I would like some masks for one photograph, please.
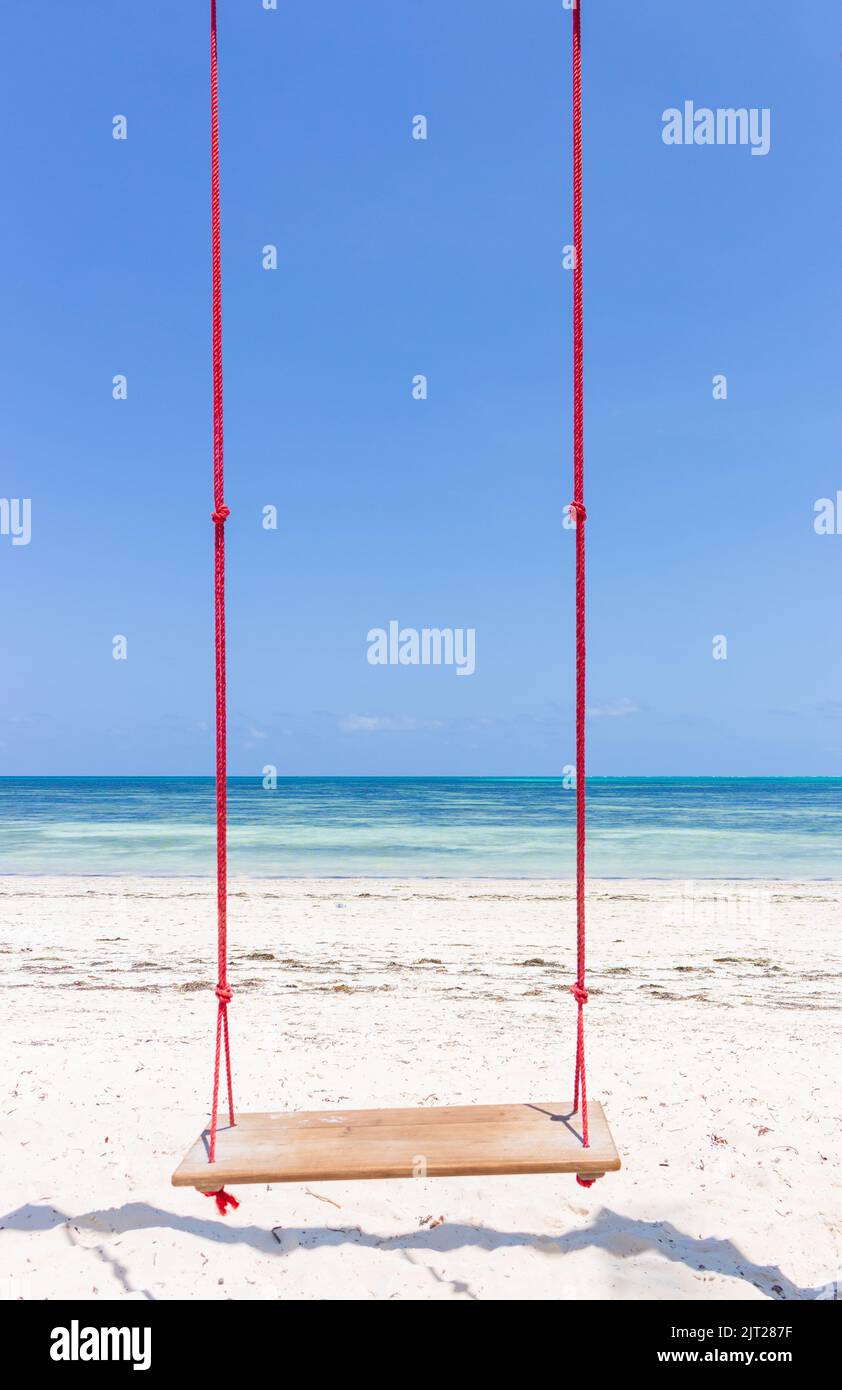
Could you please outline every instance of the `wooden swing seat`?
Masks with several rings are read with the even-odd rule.
[[[621,1168],[620,1160],[600,1103],[589,1101],[589,1148],[582,1146],[581,1113],[574,1114],[570,1102],[393,1109],[238,1114],[234,1127],[220,1123],[217,1130],[215,1162],[208,1163],[208,1130],[200,1136],[173,1175],[173,1186],[191,1186],[205,1191],[235,1184],[428,1177],[571,1173],[590,1179]]]

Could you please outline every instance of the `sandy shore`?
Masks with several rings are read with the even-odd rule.
[[[215,934],[213,885],[204,880],[0,879],[0,967],[3,977],[0,1295],[15,1298],[431,1298],[810,1299],[842,1276],[840,884],[600,883],[591,892],[588,1045],[592,1094],[605,1103],[625,1167],[585,1192],[566,1176],[240,1188],[241,1208],[222,1220],[203,1196],[170,1187],[171,1170],[204,1124],[210,1084]],[[230,912],[236,1093],[244,1110],[565,1099],[570,1093],[573,1037],[574,910],[570,884],[487,881],[234,881]]]

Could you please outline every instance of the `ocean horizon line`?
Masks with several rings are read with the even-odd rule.
[[[432,773],[428,774],[394,773],[286,773],[276,772],[277,782],[312,781],[413,781],[494,782],[563,782],[570,779],[566,774],[468,774]],[[587,773],[585,781],[590,782],[842,782],[842,775],[798,773],[793,774],[765,773],[740,774],[734,773],[700,774],[695,773],[641,774]],[[216,781],[214,773],[128,773],[0,773],[0,782],[35,781]],[[251,773],[228,773],[226,781],[263,781],[263,771]]]

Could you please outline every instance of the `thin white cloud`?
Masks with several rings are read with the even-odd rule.
[[[634,702],[627,698],[622,698],[601,706],[588,706],[587,715],[592,718],[607,717],[622,717],[639,713],[639,708]]]
[[[338,726],[342,732],[351,733],[407,732],[422,730],[434,730],[444,728],[444,720],[421,720],[407,716],[382,716],[349,714],[340,718]]]

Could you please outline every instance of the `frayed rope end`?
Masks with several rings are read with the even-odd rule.
[[[207,1197],[210,1197],[215,1199],[218,1212],[221,1216],[225,1216],[229,1205],[235,1209],[239,1207],[240,1202],[223,1188],[216,1191],[210,1191],[202,1193]]]

